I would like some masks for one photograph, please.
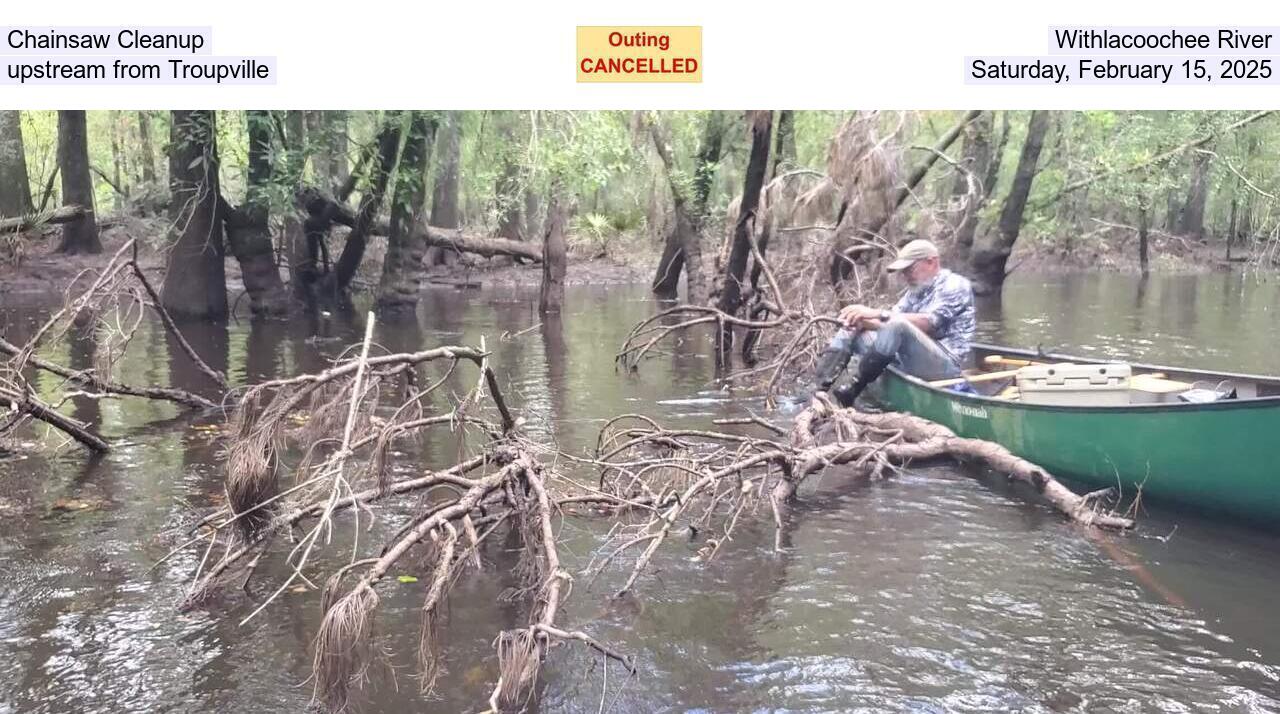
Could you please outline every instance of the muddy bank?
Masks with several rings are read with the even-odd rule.
[[[106,262],[130,238],[141,237],[139,261],[156,285],[162,284],[166,258],[161,243],[168,223],[162,218],[116,218],[101,234],[104,250],[103,254],[67,256],[57,252],[61,234],[58,225],[30,231],[23,234],[20,255],[0,263],[0,299],[10,305],[45,303],[57,299],[75,282]],[[542,267],[536,264],[519,265],[504,257],[486,258],[467,255],[453,265],[432,267],[425,276],[424,289],[470,289],[537,286],[542,279]],[[640,250],[630,253],[617,248],[606,254],[570,254],[566,282],[570,286],[645,283],[650,280],[657,262],[657,254],[636,238]],[[355,284],[362,289],[375,289],[380,274],[385,242],[378,239],[369,249]],[[229,300],[234,301],[244,292],[238,263],[228,256],[226,267]]]
[[[21,256],[15,261],[0,262],[0,300],[12,305],[45,303],[63,293],[80,275],[104,263],[112,252],[132,237],[141,237],[140,263],[157,285],[162,283],[165,265],[162,241],[168,223],[163,218],[105,218],[111,224],[102,231],[104,254],[93,256],[65,256],[56,252],[61,236],[57,225],[23,235]],[[1080,241],[1073,245],[1059,241],[1028,241],[1020,244],[1009,261],[1010,272],[1029,273],[1109,272],[1140,273],[1136,239],[1117,239]],[[1152,237],[1150,272],[1160,274],[1189,274],[1260,268],[1275,270],[1279,257],[1266,245],[1236,246],[1230,262],[1220,241],[1202,243],[1173,236],[1159,235]],[[616,240],[607,252],[581,249],[570,252],[566,284],[571,286],[647,284],[652,278],[659,257],[655,247],[645,236],[629,235]],[[540,264],[516,264],[509,258],[465,255],[453,265],[432,267],[426,274],[423,288],[468,290],[538,286],[543,275]],[[386,241],[377,240],[370,245],[354,286],[367,291],[377,287]],[[235,301],[244,293],[237,261],[228,257],[226,265],[229,299]]]
[[[9,239],[10,243],[20,241],[20,247],[15,255],[11,244],[0,250],[0,299],[11,305],[47,302],[52,296],[60,295],[91,271],[105,264],[113,253],[131,238],[139,237],[139,262],[148,275],[159,283],[163,276],[164,256],[158,250],[160,239],[164,234],[163,219],[122,217],[103,219],[107,224],[99,233],[105,250],[102,254],[69,256],[57,252],[61,239],[61,227],[54,225],[29,231]]]
[[[513,286],[537,286],[543,277],[541,265],[515,265],[495,259],[491,261],[480,261],[475,264],[433,268],[427,276],[423,287],[449,287],[472,289]],[[597,258],[570,258],[565,285],[606,285],[627,284],[647,282],[652,276],[653,268],[645,265],[621,262],[609,257]]]
[[[1134,273],[1141,272],[1137,237],[1117,237],[1105,240],[1079,240],[1074,243],[1059,238],[1051,241],[1028,241],[1019,243],[1009,261],[1009,272],[1076,272],[1080,271]],[[1227,258],[1225,243],[1221,240],[1201,241],[1161,233],[1152,237],[1149,253],[1149,272],[1167,274],[1193,274],[1244,269],[1274,270],[1280,267],[1280,253],[1273,244],[1263,242],[1237,244],[1232,247],[1231,258]]]

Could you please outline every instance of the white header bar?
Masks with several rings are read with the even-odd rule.
[[[1046,45],[1053,28],[1125,29],[1203,28],[1218,43],[1218,29],[1274,30],[1277,16],[1268,4],[1235,0],[1146,3],[1085,0],[1070,3],[984,2],[841,3],[759,2],[714,3],[656,0],[627,4],[580,0],[551,3],[507,2],[367,2],[308,5],[241,0],[188,4],[155,1],[102,3],[85,0],[60,0],[55,3],[13,2],[6,7],[5,27],[199,28],[211,41],[198,50],[233,64],[246,58],[274,58],[272,83],[126,84],[0,83],[0,108],[46,109],[211,108],[379,109],[394,108],[737,109],[755,107],[806,109],[902,108],[1197,109],[1276,108],[1280,97],[1273,87],[1248,83],[967,83],[965,57],[1034,57],[1055,54],[1058,61],[1077,61]],[[592,84],[576,82],[575,28],[587,25],[701,26],[702,31],[701,83]],[[40,59],[41,55],[15,49],[0,43],[0,66]],[[1249,55],[1280,55],[1280,48],[1254,49]],[[1101,48],[1098,57],[1118,54]],[[50,58],[69,53],[50,49]]]

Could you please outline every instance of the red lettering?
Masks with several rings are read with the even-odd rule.
[[[692,74],[698,71],[698,60],[694,58],[668,58],[626,57],[620,58],[613,57],[609,58],[582,58],[579,69],[584,73],[629,74]]]

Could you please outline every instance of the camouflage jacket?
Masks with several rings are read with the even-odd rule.
[[[968,356],[976,328],[974,296],[969,279],[942,268],[929,283],[911,288],[904,293],[894,307],[892,312],[903,313],[918,313],[927,315],[933,327],[932,336],[960,363]]]

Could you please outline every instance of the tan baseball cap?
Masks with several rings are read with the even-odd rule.
[[[888,267],[888,271],[898,271],[908,268],[917,261],[932,258],[939,256],[939,251],[935,244],[928,240],[918,239],[910,242],[898,250],[896,259]]]

